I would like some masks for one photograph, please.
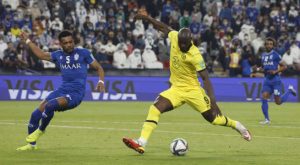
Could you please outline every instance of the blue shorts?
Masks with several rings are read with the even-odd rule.
[[[282,91],[282,82],[280,80],[278,81],[279,80],[275,81],[270,81],[267,79],[265,79],[263,83],[262,93],[267,92],[268,92],[270,95],[274,93],[275,96],[280,96]]]
[[[64,111],[75,108],[77,106],[80,104],[83,98],[83,95],[77,94],[79,93],[72,92],[68,92],[61,90],[57,89],[59,90],[56,90],[50,93],[45,100],[48,102],[49,101],[53,99],[55,99],[59,97],[64,97],[66,98],[68,103],[67,102],[67,107],[63,107],[55,111]]]

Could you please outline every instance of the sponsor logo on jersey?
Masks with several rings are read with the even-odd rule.
[[[76,53],[74,56],[74,59],[76,62],[79,58],[79,54]]]
[[[271,62],[266,62],[262,63],[265,65],[263,66],[270,65],[274,65],[273,61],[269,61]]]
[[[81,67],[80,63],[77,63],[73,64],[60,64],[60,68],[63,69],[77,69],[81,68]]]

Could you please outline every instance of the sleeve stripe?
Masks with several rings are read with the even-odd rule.
[[[90,64],[95,61],[95,59],[92,53],[90,53],[90,57],[93,59],[91,63]]]

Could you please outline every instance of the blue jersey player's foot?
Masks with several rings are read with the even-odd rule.
[[[29,143],[35,142],[45,133],[39,129],[36,129],[35,131],[26,137],[26,141]]]
[[[288,88],[288,89],[294,97],[295,96],[297,95],[296,91],[291,84]]]
[[[135,140],[129,138],[125,138],[124,136],[123,140],[124,144],[128,146],[127,147],[131,148],[132,149],[141,154],[145,153],[143,152],[145,151],[143,146],[141,145]]]
[[[263,120],[265,121],[258,122],[263,125],[267,125],[271,124],[271,121],[267,119]]]
[[[27,144],[27,145],[20,147],[15,150],[20,151],[24,151],[33,150],[37,150],[37,148],[38,150],[37,145],[35,145]]]

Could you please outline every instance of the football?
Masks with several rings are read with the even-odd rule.
[[[178,156],[182,156],[186,154],[188,150],[188,144],[186,140],[182,138],[177,138],[173,140],[170,145],[170,150],[172,154]]]

